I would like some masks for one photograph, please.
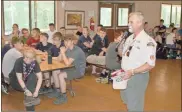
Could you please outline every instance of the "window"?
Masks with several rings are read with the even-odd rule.
[[[19,29],[26,28],[31,29],[36,27],[40,28],[41,31],[47,31],[48,29],[48,24],[50,23],[54,23],[55,17],[55,2],[53,1],[16,1],[4,1],[4,23],[5,35],[9,35],[12,31],[12,26],[15,22],[16,23],[19,25]],[[30,13],[31,11],[31,15]]]
[[[52,1],[35,1],[34,4],[35,2],[34,6],[37,7],[33,9],[32,12],[33,14],[34,12],[34,17],[32,19],[36,27],[40,28],[42,32],[43,31],[47,31],[49,27],[48,28],[49,23],[54,23],[54,2]]]
[[[127,26],[128,24],[128,18],[129,8],[118,8],[118,26]]]
[[[172,5],[172,18],[171,22],[175,24],[176,27],[180,27],[181,11],[181,6],[177,5]]]
[[[164,19],[164,25],[168,27],[170,24],[170,23],[174,23],[175,25],[175,27],[180,27],[181,13],[181,6],[179,5],[163,4],[162,3],[161,10],[161,19]]]
[[[99,8],[100,6],[99,11],[99,24],[101,24],[105,27],[112,27],[113,25],[113,19],[114,5],[112,4],[101,4],[103,3],[99,4]]]
[[[101,17],[100,15],[100,24],[102,24],[102,25],[107,27],[108,26],[112,26],[111,22],[112,24],[112,8],[101,8],[100,13]]]
[[[103,25],[104,27],[116,29],[119,27],[122,28],[126,28],[128,25],[128,21],[129,13],[131,12],[132,6],[134,4],[124,3],[104,3],[100,2],[99,5],[99,23]]]
[[[11,33],[12,31],[12,26],[15,22],[16,23],[18,24],[20,28],[29,28],[29,2],[27,1],[4,1],[4,20],[5,24],[4,22],[5,28],[5,35],[7,35]]]

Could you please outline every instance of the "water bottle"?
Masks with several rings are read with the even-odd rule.
[[[48,64],[52,64],[52,56],[50,51],[48,51]]]

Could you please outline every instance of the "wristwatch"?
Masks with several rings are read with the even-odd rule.
[[[25,86],[23,89],[24,91],[25,96],[26,94],[27,89],[28,90]]]
[[[25,91],[27,90],[26,86],[22,89]]]

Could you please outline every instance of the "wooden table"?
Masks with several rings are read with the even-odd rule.
[[[67,66],[63,63],[65,62],[61,62],[53,58],[52,60],[52,64],[48,64],[47,57],[47,53],[44,53],[40,51],[36,51],[36,56],[40,58],[37,60],[42,60],[43,59],[47,61],[41,61],[39,65],[40,65],[40,68],[42,72],[46,72],[56,70],[67,69],[73,67],[73,65]]]
[[[46,53],[40,52],[42,51],[35,50],[36,54],[36,59],[39,63],[40,61],[39,65],[42,73],[43,72],[50,72],[49,75],[49,79],[43,79],[44,81],[49,80],[49,81],[51,85],[51,77],[52,73],[51,72],[55,70],[63,70],[74,67],[73,65],[67,66],[63,63],[65,62],[61,62],[56,59],[58,58],[52,58],[52,64],[48,64],[48,54]],[[69,80],[70,87],[68,88],[67,88],[70,92],[71,96],[74,97],[75,95],[75,93],[72,88],[72,80]],[[41,61],[43,59],[46,61]]]
[[[49,79],[42,79],[45,80],[49,80],[49,81],[51,85],[51,72],[55,70],[60,70],[67,69],[75,66],[72,65],[68,66],[67,66],[63,63],[65,62],[59,62],[58,60],[52,59],[52,64],[48,64],[48,63],[47,59],[46,61],[42,61],[39,65],[40,65],[40,68],[42,72],[50,72],[49,75]],[[75,93],[72,88],[72,82],[70,79],[69,83],[70,81],[70,88],[67,89],[69,90],[72,97],[76,96],[75,95]]]
[[[46,72],[56,70],[67,69],[75,66],[72,65],[68,66],[67,66],[63,63],[65,62],[60,62],[56,60],[52,59],[52,64],[48,64],[48,61],[42,61],[40,64],[40,68],[42,72]]]

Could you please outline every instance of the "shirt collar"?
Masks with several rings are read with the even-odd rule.
[[[144,31],[144,28],[135,38],[135,40],[139,40],[143,38],[144,37],[146,36],[143,36],[147,33]],[[134,38],[134,33],[133,36]]]

